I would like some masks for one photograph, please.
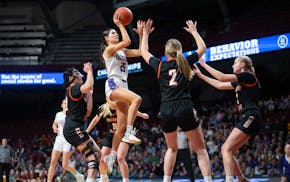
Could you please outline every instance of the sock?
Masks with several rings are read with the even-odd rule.
[[[127,178],[123,178],[123,182],[129,182],[129,179]]]
[[[233,182],[234,181],[234,177],[232,176],[226,176],[226,178],[225,182]]]
[[[107,179],[108,177],[108,175],[106,174],[101,174],[100,177],[102,179]]]
[[[170,182],[171,180],[171,176],[163,176],[163,182]]]
[[[105,180],[105,182],[109,180],[107,179],[109,179],[107,174],[103,174],[105,175],[101,174],[100,177],[100,182],[104,182]]]
[[[88,178],[87,177],[86,182],[95,182],[95,179],[93,178]]]
[[[126,132],[127,133],[131,132],[133,129],[133,125],[127,125]]]
[[[204,181],[207,182],[212,182],[212,176],[204,176]]]
[[[117,152],[112,150],[111,153],[111,155],[115,158],[116,158]]]

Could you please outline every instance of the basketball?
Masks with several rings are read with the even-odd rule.
[[[129,24],[130,24],[133,19],[133,14],[131,10],[129,8],[125,7],[119,7],[119,8],[115,10],[114,15],[117,14],[119,14],[121,23],[125,26]]]

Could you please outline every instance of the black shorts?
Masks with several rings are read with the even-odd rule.
[[[75,147],[79,146],[82,143],[88,140],[89,138],[88,134],[84,131],[84,127],[82,123],[84,122],[82,121],[75,121],[69,120],[67,117],[66,122],[63,131],[64,136],[67,141],[72,145]]]
[[[109,147],[107,148],[112,148],[112,142],[114,134],[110,133],[105,134],[107,135],[102,139],[102,146]]]
[[[235,127],[241,130],[248,135],[253,136],[257,134],[257,133],[261,128],[261,114],[259,110],[254,109],[252,110],[248,110],[243,113],[241,113],[239,120],[239,121]]]
[[[178,126],[183,130],[181,131],[188,131],[196,128],[200,125],[196,118],[196,112],[190,99],[185,99],[181,100],[161,103],[160,109],[161,123],[161,127],[163,132],[168,133],[172,132],[176,130]]]

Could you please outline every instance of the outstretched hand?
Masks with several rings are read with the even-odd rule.
[[[188,26],[183,28],[188,32],[192,34],[192,33],[197,32],[197,29],[196,25],[197,27],[197,22],[195,21],[194,23],[192,20],[188,20],[187,19],[186,24]]]
[[[143,34],[149,34],[153,32],[155,28],[153,26],[152,28],[153,22],[153,20],[149,18],[145,23],[143,27]]]
[[[122,22],[120,20],[120,15],[118,14],[114,14],[113,17],[113,21],[118,28],[120,25],[122,25]]]
[[[142,35],[143,34],[143,30],[142,30],[145,23],[145,21],[139,20],[137,22],[137,28],[133,28],[133,29],[138,35]]]
[[[90,71],[92,71],[92,63],[88,62],[86,63],[84,63],[83,67],[83,71],[87,73]]]

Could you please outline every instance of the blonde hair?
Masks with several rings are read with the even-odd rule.
[[[101,110],[101,111],[99,115],[100,118],[104,118],[108,116],[112,115],[110,108],[110,106],[108,102],[105,103],[98,107],[100,108],[97,108]]]
[[[182,46],[179,40],[175,39],[170,39],[166,42],[165,49],[165,55],[169,57],[176,58],[176,61],[178,65],[179,71],[182,72],[185,77],[189,80],[191,80],[193,76],[193,72],[194,73],[189,64],[187,61],[187,59],[183,56],[182,52]]]
[[[255,74],[255,68],[253,66],[251,58],[247,56],[240,56],[237,58],[239,62],[243,62],[246,66],[246,67],[248,70],[250,72],[254,74]]]

